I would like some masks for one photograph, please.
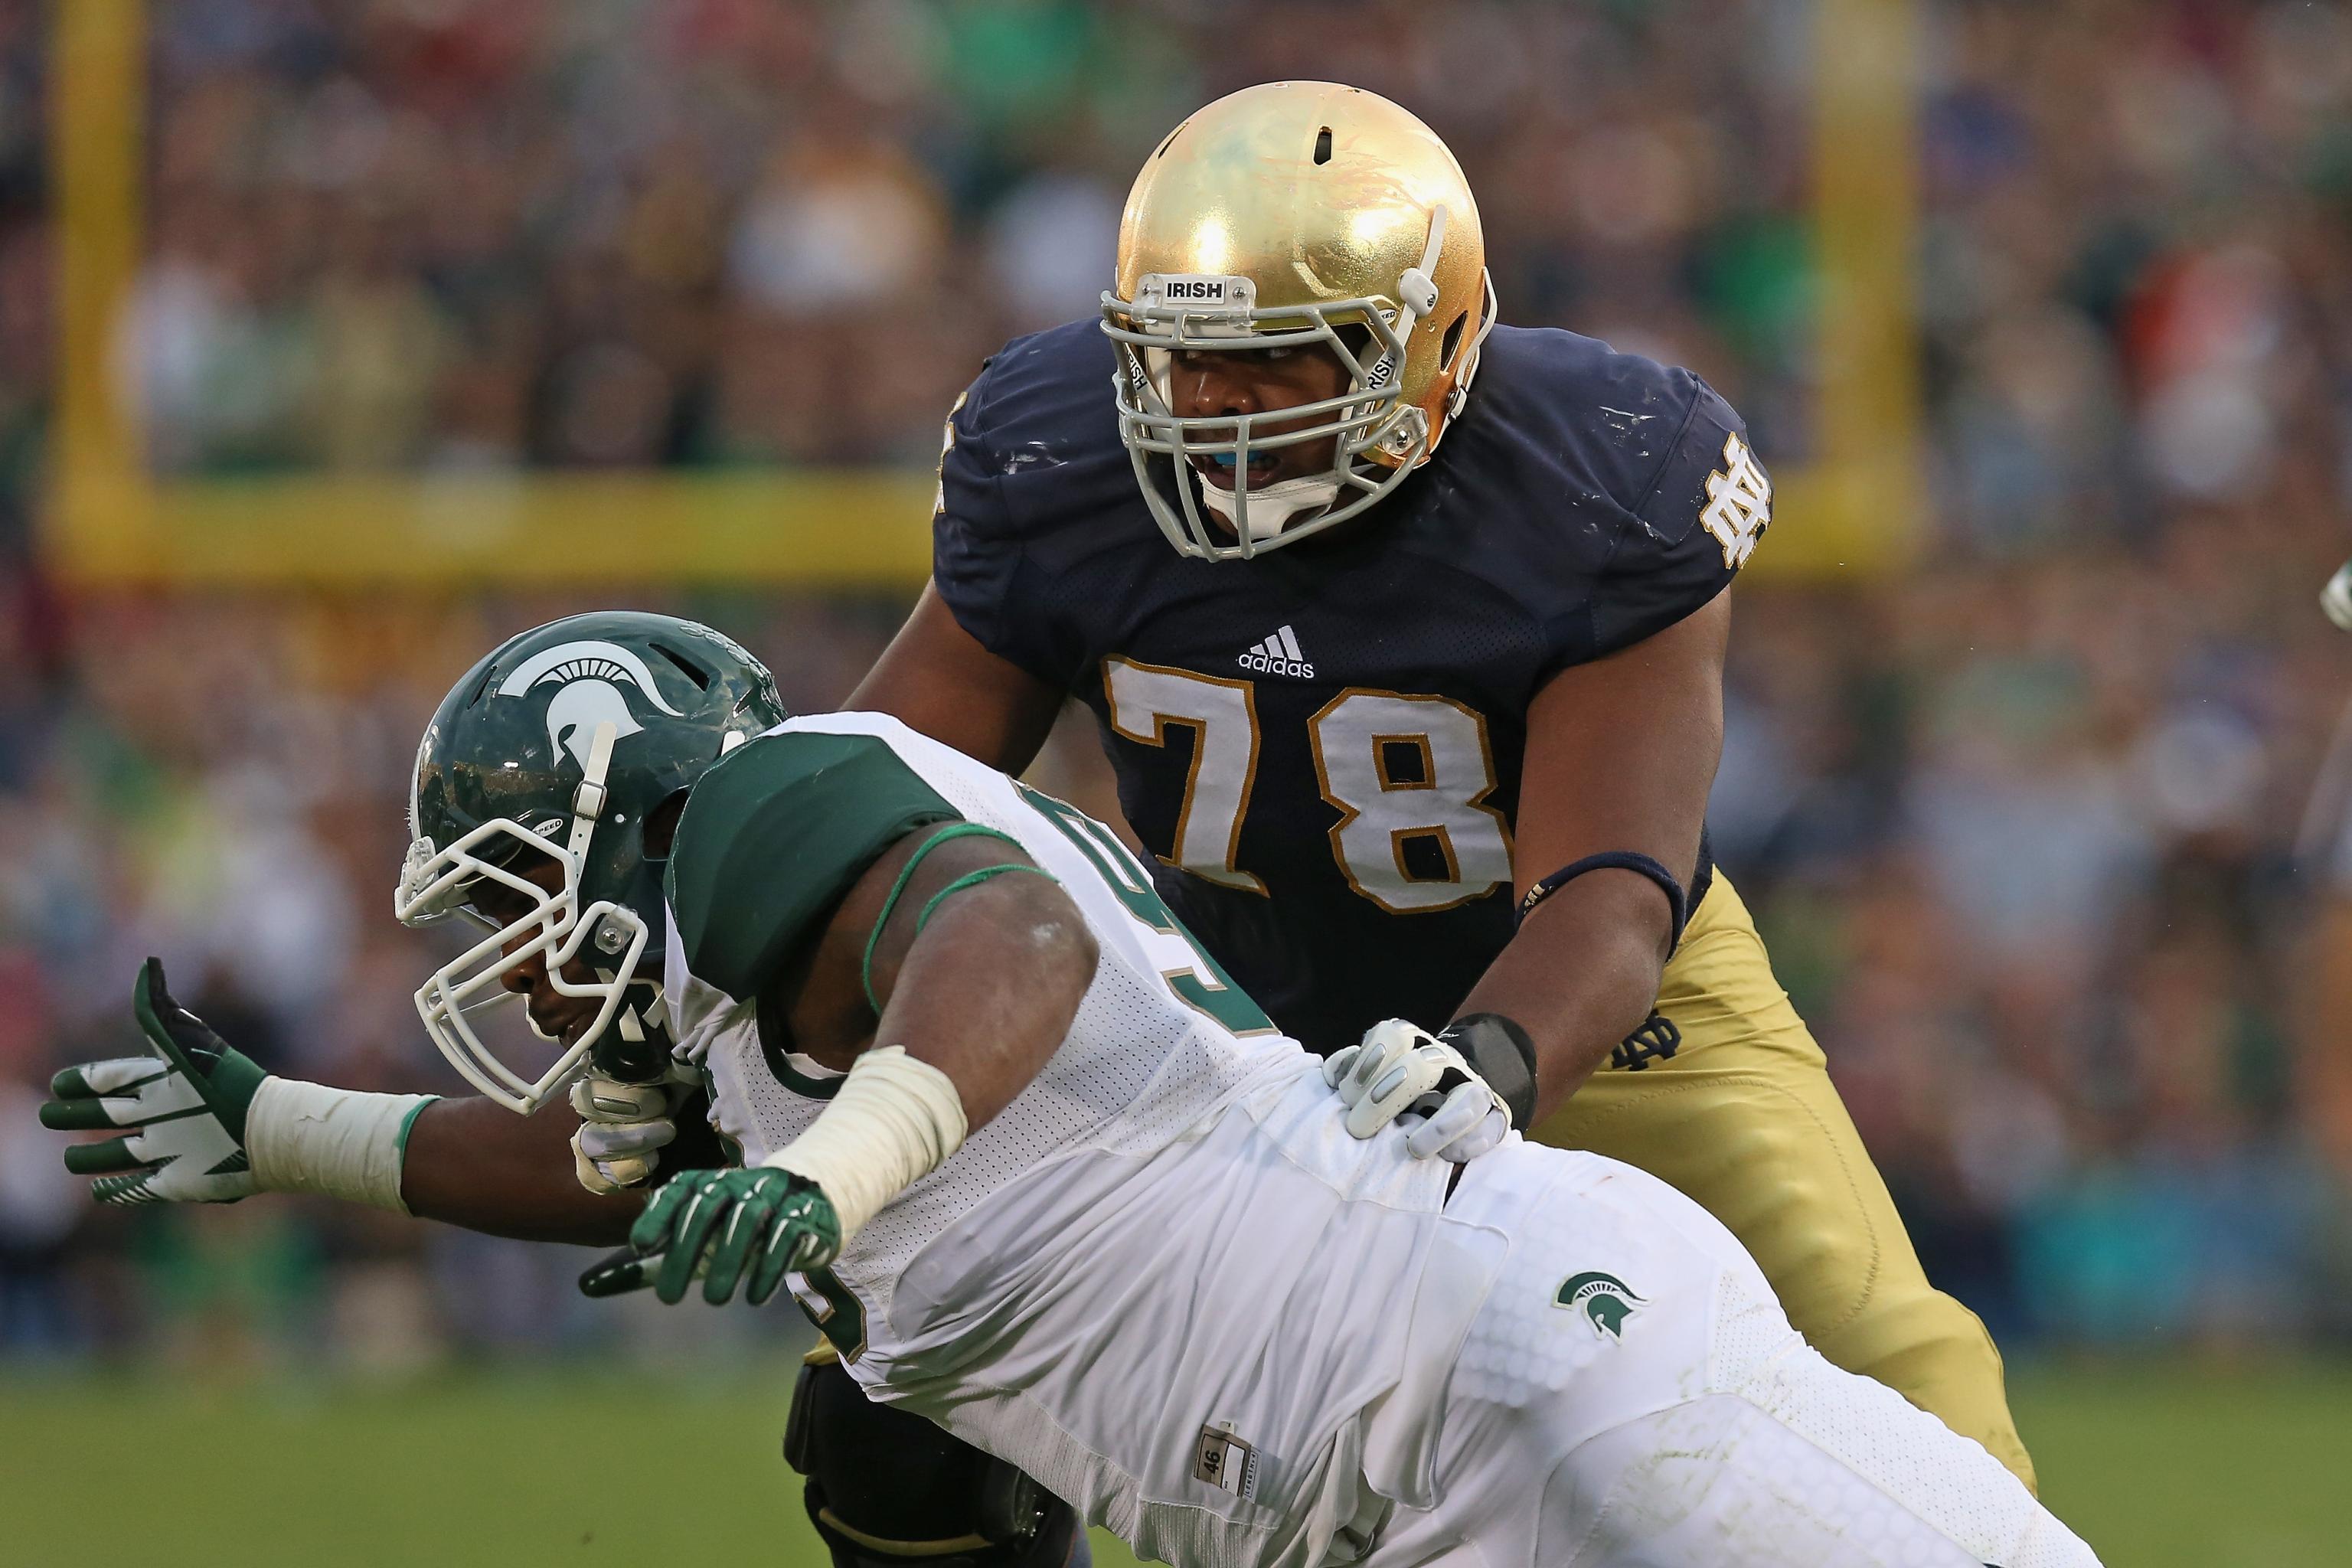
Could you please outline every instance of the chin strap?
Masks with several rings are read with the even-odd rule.
[[[1390,325],[1397,344],[1409,346],[1411,334],[1417,321],[1435,309],[1440,296],[1430,272],[1437,264],[1448,222],[1448,211],[1442,203],[1433,208],[1423,256],[1418,265],[1406,268],[1400,276],[1397,288],[1400,304],[1398,314]],[[1386,351],[1366,374],[1367,387],[1375,391],[1385,386],[1400,368],[1393,351]]]
[[[1438,262],[1448,221],[1448,209],[1441,203],[1433,207],[1423,256],[1418,266],[1407,269],[1400,278],[1399,293],[1402,309],[1394,328],[1399,342],[1406,342],[1417,320],[1434,310],[1440,295],[1431,274]]]
[[[1397,289],[1401,308],[1391,326],[1396,342],[1407,346],[1417,321],[1436,310],[1440,294],[1431,274],[1438,263],[1449,219],[1448,209],[1440,203],[1433,208],[1423,254],[1420,263],[1400,274]],[[1402,462],[1428,434],[1426,418],[1408,409],[1379,446],[1379,450]],[[1367,384],[1375,391],[1386,385],[1401,369],[1392,351],[1384,352],[1367,374]],[[1425,458],[1433,441],[1423,447],[1422,456]]]
[[[1337,498],[1340,486],[1337,479],[1325,476],[1304,476],[1249,492],[1247,531],[1251,542],[1262,542],[1279,535],[1294,516],[1304,510],[1327,507]],[[1206,474],[1192,468],[1205,503],[1229,523],[1235,522],[1236,500],[1234,490],[1214,485]]]
[[[593,732],[583,778],[573,798],[573,815],[566,847],[576,875],[606,799],[604,784],[618,731],[610,720],[600,722]]]

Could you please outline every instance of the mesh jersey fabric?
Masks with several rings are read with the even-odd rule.
[[[793,720],[771,733],[874,735],[961,817],[1006,832],[1073,897],[1097,940],[1101,958],[1068,1035],[1036,1079],[937,1171],[883,1208],[829,1271],[863,1313],[863,1337],[847,1364],[873,1397],[904,1404],[1015,1464],[1147,1552],[1182,1552],[1188,1563],[1245,1564],[1310,1551],[1355,1513],[1368,1471],[1408,1490],[1419,1449],[1412,1423],[1390,1419],[1385,1447],[1365,1459],[1363,1415],[1386,1400],[1433,1415],[1445,1368],[1492,1270],[1470,1257],[1433,1268],[1432,1258],[1461,1247],[1441,1232],[1444,1168],[1401,1158],[1402,1133],[1363,1142],[1346,1136],[1315,1058],[1270,1027],[1238,1033],[1180,994],[1214,994],[1222,979],[1157,903],[1147,874],[1104,828],[883,716],[847,714]],[[714,1125],[753,1164],[797,1136],[824,1110],[823,1089],[762,1047],[755,1002],[741,1002],[694,973],[673,920],[668,994],[678,1052],[709,1076]],[[1261,1454],[1253,1496],[1237,1496],[1194,1475],[1203,1426],[1227,1421]]]

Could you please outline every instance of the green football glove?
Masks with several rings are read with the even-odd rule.
[[[234,1203],[256,1191],[244,1142],[247,1110],[267,1073],[170,997],[161,961],[148,958],[134,987],[133,1013],[148,1042],[151,1055],[96,1061],[65,1068],[51,1082],[53,1099],[40,1107],[40,1122],[54,1131],[139,1128],[128,1136],[68,1146],[63,1153],[67,1169],[76,1175],[97,1175],[92,1195],[100,1202],[121,1205],[168,1202]]]
[[[772,1298],[787,1273],[830,1265],[840,1250],[840,1226],[832,1203],[814,1182],[779,1168],[761,1168],[683,1172],[658,1188],[632,1228],[629,1241],[635,1257],[612,1259],[583,1275],[580,1288],[592,1297],[616,1294],[651,1283],[661,1301],[674,1304],[683,1299],[692,1279],[700,1274],[706,1301],[723,1305],[743,1285],[747,1300],[756,1306]]]

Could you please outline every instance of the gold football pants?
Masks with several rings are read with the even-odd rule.
[[[1833,1363],[1885,1383],[1988,1449],[2029,1486],[2035,1476],[2007,1405],[2000,1357],[1976,1315],[1929,1285],[1888,1193],[1827,1074],[1824,1057],[1777,982],[1748,909],[1719,872],[1664,971],[1656,1013],[1664,1020],[1623,1046],[1535,1135],[1540,1142],[1594,1152],[1652,1172],[1702,1205],[1738,1237],[1767,1274],[1794,1325]]]

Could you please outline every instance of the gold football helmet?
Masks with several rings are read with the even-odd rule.
[[[1435,134],[1402,107],[1365,90],[1321,82],[1279,82],[1244,89],[1201,110],[1173,131],[1145,163],[1126,202],[1118,239],[1117,289],[1102,295],[1103,329],[1120,347],[1116,389],[1121,435],[1155,520],[1180,552],[1210,560],[1244,558],[1323,530],[1372,506],[1429,456],[1465,401],[1496,308],[1476,206],[1457,162]],[[1293,407],[1217,416],[1178,416],[1169,391],[1174,353],[1328,346],[1350,378],[1340,395]],[[1330,469],[1250,489],[1246,477],[1253,450],[1338,438]],[[1206,458],[1235,476],[1229,490],[1202,472],[1192,458]]]

